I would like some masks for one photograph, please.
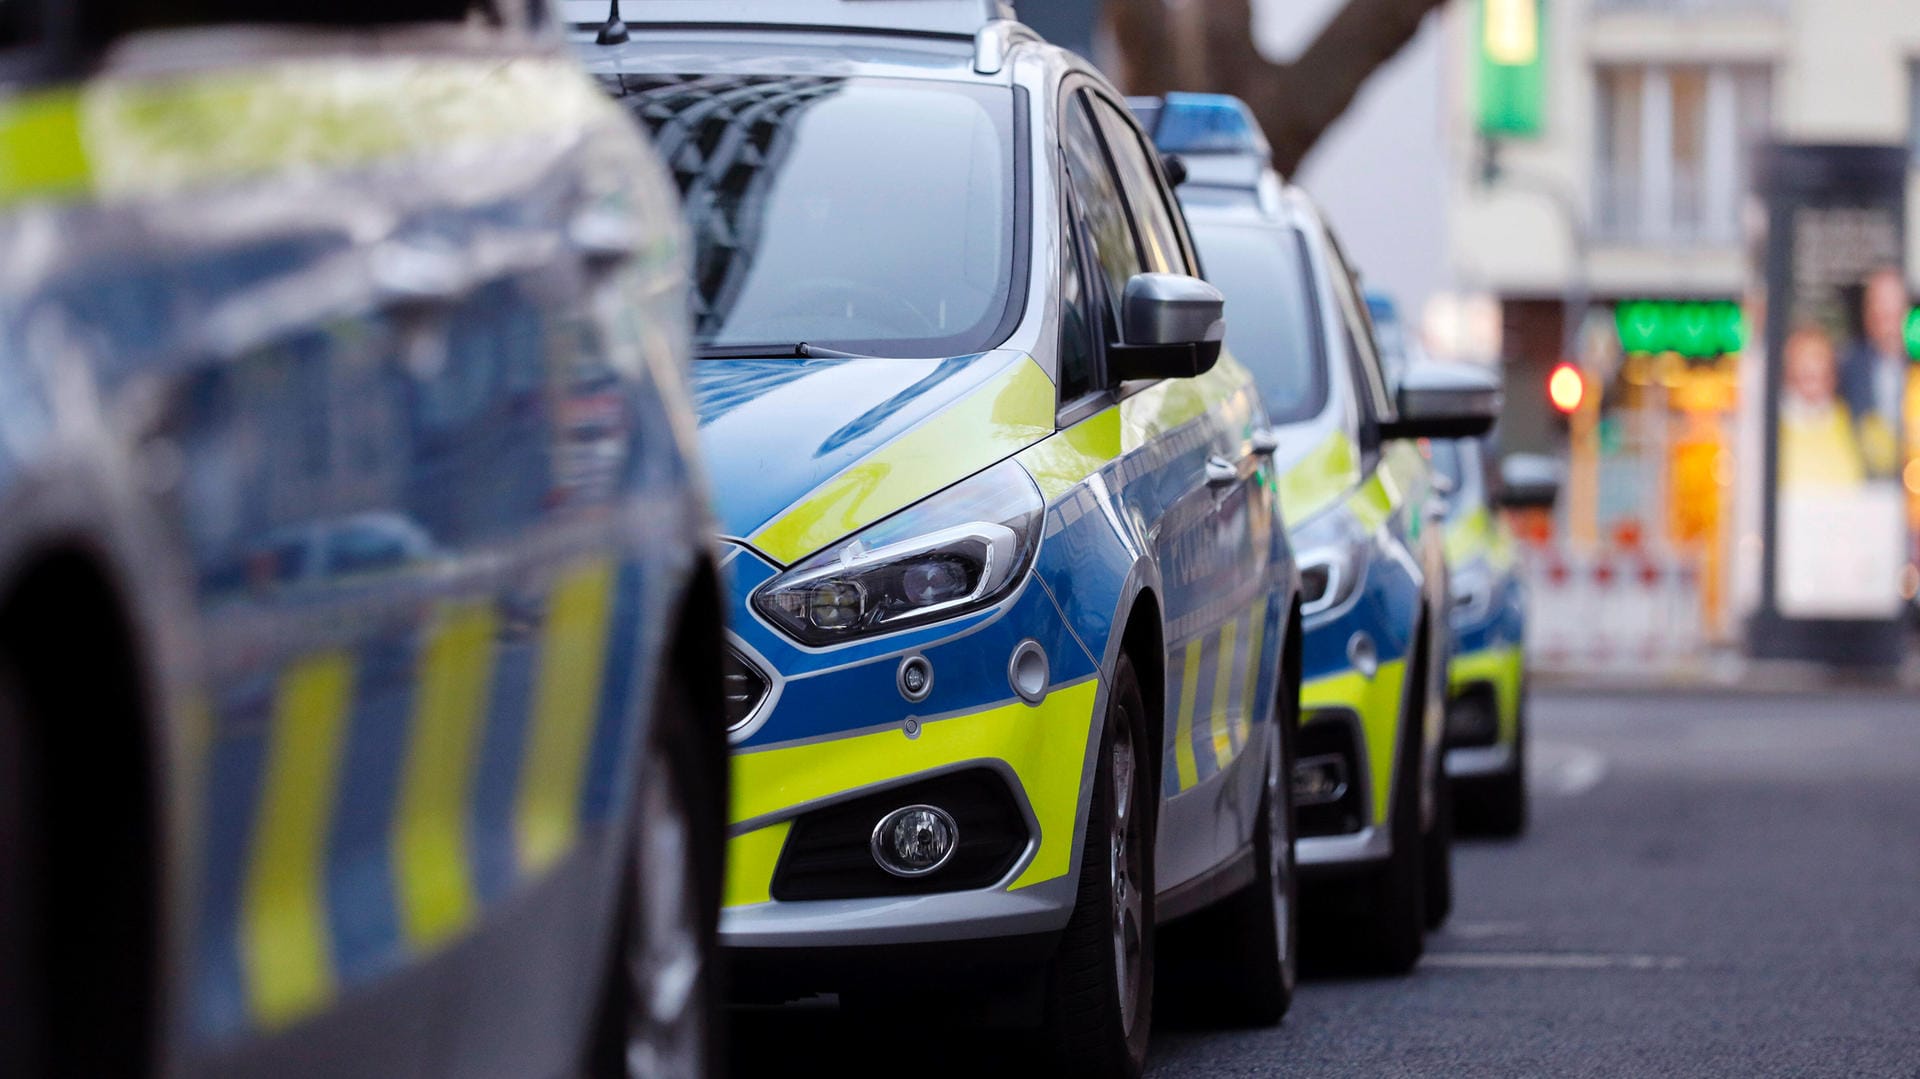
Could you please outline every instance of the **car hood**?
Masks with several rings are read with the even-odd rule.
[[[1004,350],[947,359],[711,359],[694,363],[692,385],[715,508],[726,537],[747,542],[776,563],[790,564],[1045,438],[1054,432],[1054,386],[1043,370],[1024,353]]]

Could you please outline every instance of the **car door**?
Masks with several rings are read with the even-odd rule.
[[[1130,389],[1121,402],[1122,451],[1135,455],[1129,497],[1151,512],[1149,533],[1161,574],[1167,653],[1161,816],[1155,868],[1160,888],[1176,887],[1224,861],[1245,841],[1245,821],[1225,776],[1245,745],[1260,652],[1274,614],[1265,605],[1274,513],[1247,439],[1260,418],[1254,397],[1237,365],[1225,360],[1206,376]],[[1131,272],[1195,273],[1192,249],[1159,171],[1138,131],[1116,103],[1089,87],[1070,99],[1063,122],[1070,172],[1083,201],[1109,206],[1105,213],[1089,214],[1094,249],[1103,265],[1114,260],[1107,236],[1131,236],[1134,258],[1099,275],[1109,318],[1117,321],[1117,295]]]

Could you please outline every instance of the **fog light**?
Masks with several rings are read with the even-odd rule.
[[[1446,744],[1450,747],[1482,746],[1494,744],[1498,735],[1498,718],[1491,701],[1482,694],[1469,694],[1453,701],[1448,710],[1446,720]]]
[[[1316,806],[1336,803],[1345,796],[1348,786],[1346,761],[1339,753],[1305,758],[1296,762],[1293,777],[1293,798],[1295,806]]]
[[[957,847],[958,829],[953,817],[942,809],[927,805],[914,805],[895,810],[883,817],[873,831],[870,846],[875,861],[888,873],[905,878],[919,877],[936,871],[950,859]]]

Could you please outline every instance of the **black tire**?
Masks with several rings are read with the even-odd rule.
[[[1526,832],[1529,822],[1529,794],[1526,763],[1527,731],[1525,693],[1523,689],[1514,746],[1514,756],[1509,769],[1499,775],[1476,779],[1459,784],[1459,806],[1462,823],[1476,833],[1498,838],[1517,838]]]
[[[724,827],[711,810],[715,800],[702,796],[715,781],[696,743],[695,723],[720,719],[697,715],[683,686],[671,679],[662,689],[652,733],[635,785],[631,850],[624,865],[617,932],[601,998],[587,1072],[594,1079],[638,1079],[642,1077],[702,1077],[723,1072],[723,1015],[718,963],[719,860]]]
[[[1424,842],[1424,856],[1425,928],[1430,931],[1439,929],[1450,916],[1453,906],[1453,874],[1452,853],[1455,824],[1454,786],[1442,769],[1435,779],[1436,819]]]
[[[1081,858],[1077,903],[1046,977],[1043,1043],[1054,1056],[1057,1070],[1063,1074],[1133,1078],[1143,1073],[1153,1010],[1154,962],[1154,906],[1153,857],[1158,795],[1145,742],[1146,708],[1131,661],[1122,655],[1112,680],[1105,723],[1094,765],[1096,769]]]
[[[1298,879],[1295,855],[1291,779],[1295,759],[1292,715],[1284,710],[1275,725],[1269,775],[1254,836],[1256,881],[1226,901],[1214,916],[1215,935],[1207,943],[1209,954],[1219,957],[1218,976],[1212,981],[1213,1013],[1229,1022],[1250,1026],[1269,1026],[1279,1023],[1290,1009],[1299,976]]]
[[[42,837],[37,822],[36,770],[29,763],[33,758],[23,701],[9,667],[0,663],[0,851],[7,852],[0,860],[0,1076],[48,1075],[46,1058],[47,1017],[41,1014],[46,994],[39,932],[44,905],[37,886],[44,864],[39,845]]]

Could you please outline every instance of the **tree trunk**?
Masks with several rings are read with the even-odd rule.
[[[1346,0],[1311,44],[1292,62],[1275,65],[1260,54],[1253,43],[1251,0],[1106,0],[1106,15],[1120,53],[1119,82],[1129,93],[1160,94],[1173,89],[1231,93],[1246,100],[1264,127],[1273,147],[1275,167],[1285,175],[1293,174],[1315,144],[1350,105],[1368,78],[1413,39],[1426,15],[1444,4],[1446,0]]]

